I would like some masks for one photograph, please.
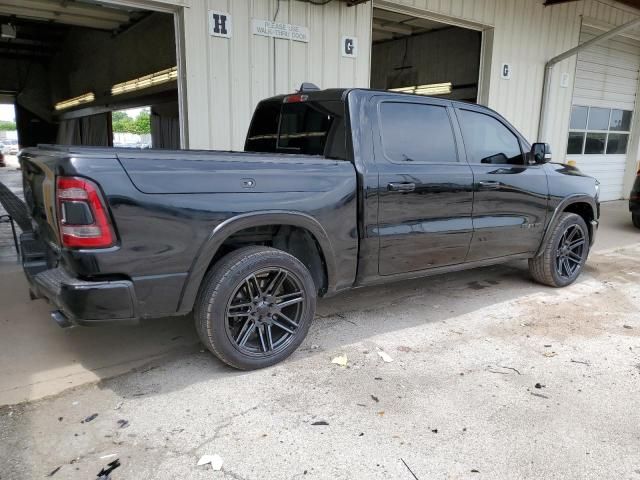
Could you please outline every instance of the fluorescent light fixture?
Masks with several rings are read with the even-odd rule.
[[[390,91],[415,94],[422,95],[441,95],[450,94],[452,91],[452,82],[445,82],[447,83],[430,84],[414,86],[403,87],[390,89]]]
[[[111,89],[111,94],[116,95],[148,88],[152,86],[170,82],[177,79],[178,75],[177,71],[177,67],[173,67],[121,83],[114,85]]]
[[[86,94],[59,102],[55,106],[55,110],[62,110],[77,106],[82,104],[89,103],[93,102],[95,100],[95,96],[93,92],[91,92]]]

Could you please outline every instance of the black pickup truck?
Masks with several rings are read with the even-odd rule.
[[[594,179],[569,166],[551,163],[547,144],[530,145],[504,118],[486,107],[434,98],[362,89],[334,89],[277,96],[258,103],[243,152],[138,150],[50,146],[27,149],[21,155],[25,197],[34,222],[34,232],[23,236],[24,266],[33,297],[46,297],[55,307],[53,318],[61,325],[93,325],[192,313],[202,342],[225,363],[240,369],[262,368],[287,358],[303,341],[314,315],[316,298],[351,288],[499,263],[514,259],[528,259],[533,279],[558,288],[574,282],[583,268],[596,233],[599,215],[598,186]]]

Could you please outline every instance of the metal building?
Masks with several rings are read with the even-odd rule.
[[[155,55],[154,35],[143,33],[153,23],[140,12],[173,17],[174,50],[165,62],[138,72],[146,62],[137,61],[111,83],[132,90],[118,99],[105,88],[61,113],[52,113],[48,120],[54,125],[113,109],[123,97],[130,106],[145,92],[143,84],[157,89],[155,96],[146,96],[161,121],[166,94],[157,75],[164,67],[178,67],[166,74],[174,90],[181,146],[185,148],[241,149],[254,106],[262,98],[295,90],[305,80],[323,87],[366,87],[403,89],[477,101],[499,111],[531,140],[545,140],[552,144],[555,161],[574,160],[580,168],[601,180],[603,200],[623,198],[629,191],[638,167],[640,120],[636,106],[640,61],[640,9],[640,1],[587,0],[207,0],[0,0],[0,23],[18,25],[18,41],[21,22],[38,21],[113,31],[122,38],[122,58],[127,58],[126,36],[146,38],[149,59]],[[39,105],[39,110],[53,109],[51,105],[87,94],[89,82],[76,81],[77,86],[55,87],[50,105]],[[620,26],[625,26],[554,63],[549,61]],[[3,48],[15,33],[3,27],[0,62],[4,62]],[[52,58],[71,55],[69,46],[52,54]],[[0,91],[11,92],[0,80]],[[10,64],[0,65],[0,71],[7,72]]]

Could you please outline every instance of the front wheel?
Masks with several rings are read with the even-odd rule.
[[[315,313],[316,299],[316,288],[310,272],[298,259],[283,251],[265,247],[245,247],[228,254],[211,269],[203,281],[195,309],[196,326],[201,340],[208,349],[224,362],[233,367],[244,370],[263,368],[282,361],[295,351],[305,338]]]
[[[562,213],[554,227],[552,233],[546,243],[542,254],[529,260],[529,269],[532,276],[537,282],[554,287],[563,287],[571,284],[577,279],[581,272],[587,259],[589,251],[589,231],[583,218],[573,213]]]
[[[640,230],[640,214],[634,213],[633,212],[632,217],[633,225],[637,228],[639,228]]]

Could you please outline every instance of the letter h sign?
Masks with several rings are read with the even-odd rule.
[[[209,34],[212,36],[231,38],[232,34],[232,21],[231,17],[228,13],[209,10]]]

